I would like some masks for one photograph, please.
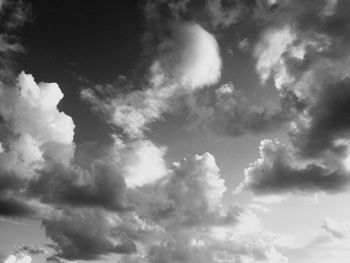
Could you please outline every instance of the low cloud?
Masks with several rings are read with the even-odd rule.
[[[336,193],[347,189],[350,182],[350,178],[344,168],[338,166],[328,167],[319,163],[302,163],[302,160],[298,160],[292,150],[288,148],[277,140],[263,140],[259,148],[260,158],[249,165],[245,172],[245,179],[238,189],[246,188],[257,194],[266,194],[264,195],[298,193],[296,194],[311,193],[321,191],[329,193]]]

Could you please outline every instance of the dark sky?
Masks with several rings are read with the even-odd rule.
[[[91,83],[107,83],[112,82],[120,75],[131,76],[140,59],[142,35],[144,24],[140,1],[131,0],[115,1],[105,1],[98,3],[91,1],[32,1],[29,21],[20,32],[21,43],[27,51],[19,59],[18,65],[28,73],[32,73],[38,80],[46,82],[57,82],[66,96],[59,106],[72,116],[77,124],[76,135],[77,142],[89,140],[96,140],[107,139],[108,127],[94,115],[90,114],[90,110],[79,98],[80,89],[87,84],[82,79],[87,80]]]

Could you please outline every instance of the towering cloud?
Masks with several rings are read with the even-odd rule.
[[[3,121],[2,130],[9,130],[12,134],[7,134],[8,140],[2,141],[2,158],[8,158],[6,165],[8,166],[7,170],[16,172],[17,174],[29,176],[31,170],[42,166],[44,159],[50,162],[57,163],[68,164],[73,156],[74,148],[73,140],[74,130],[74,125],[71,118],[56,108],[63,95],[57,84],[53,83],[42,83],[38,85],[34,80],[32,76],[21,73],[18,78],[18,82],[17,87],[8,87],[4,85],[1,88],[1,102],[0,111]]]
[[[223,205],[223,196],[226,191],[225,182],[220,174],[214,158],[211,154],[207,153],[201,156],[197,155],[189,156],[178,163],[174,163],[169,175],[155,185],[155,192],[153,193],[146,189],[138,195],[133,194],[133,201],[138,203],[137,210],[143,217],[147,216],[163,230],[160,240],[152,245],[148,244],[148,250],[140,251],[133,256],[122,256],[122,262],[173,262],[221,262],[226,260],[237,261],[244,260],[248,262],[287,262],[285,257],[279,254],[262,231],[259,219],[250,211],[237,206],[228,208]]]
[[[43,83],[37,84],[31,75],[21,73],[18,78],[17,86],[10,86],[3,84],[0,87],[0,114],[2,121],[0,126],[1,130],[0,172],[0,180],[5,182],[0,189],[1,213],[8,215],[32,214],[38,206],[29,200],[24,201],[21,196],[18,196],[18,192],[22,191],[26,181],[35,175],[37,170],[57,164],[68,166],[73,156],[75,147],[73,142],[74,128],[74,124],[71,118],[56,108],[63,95],[57,84],[53,83]]]

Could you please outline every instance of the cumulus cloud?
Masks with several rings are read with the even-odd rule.
[[[264,232],[260,221],[254,213],[237,205],[228,207],[224,202],[224,196],[228,189],[212,154],[191,155],[167,168],[164,158],[166,148],[155,144],[146,138],[145,132],[153,122],[161,119],[164,113],[173,112],[184,98],[191,102],[192,95],[219,81],[221,74],[221,61],[218,43],[210,33],[197,23],[182,21],[181,15],[170,17],[172,21],[158,26],[165,30],[159,34],[159,42],[153,47],[155,52],[146,75],[146,84],[136,88],[125,80],[116,84],[124,86],[119,90],[114,85],[97,85],[83,90],[80,95],[110,123],[122,129],[126,136],[114,137],[114,142],[107,146],[95,144],[88,149],[76,148],[74,142],[74,123],[70,117],[56,108],[64,96],[56,83],[36,83],[32,76],[22,73],[18,77],[17,85],[1,85],[0,90],[0,111],[2,123],[0,127],[0,211],[10,216],[38,214],[47,235],[54,243],[55,255],[48,261],[84,260],[103,259],[104,255],[114,254],[122,262],[260,262],[286,263],[287,259],[277,251],[269,234]],[[340,170],[330,170],[321,163],[296,164],[288,162],[297,158],[275,142],[265,142],[261,150],[261,158],[247,170],[245,186],[258,193],[270,192],[322,190],[332,192],[340,189],[348,179]],[[214,92],[214,106],[192,104],[194,119],[198,119],[200,124],[219,127],[221,133],[237,135],[249,130],[254,132],[277,127],[285,117],[283,110],[267,107],[252,107],[232,85],[223,85]],[[264,60],[258,68],[259,74],[264,74],[264,81],[276,74],[284,74],[280,69],[290,63],[281,64],[280,59],[296,42],[288,39],[294,28],[281,27],[284,33],[282,40],[272,32],[271,38],[284,43],[279,50],[271,49],[272,42],[267,39],[256,54],[257,60],[265,51]],[[206,6],[214,14],[212,24],[225,27],[237,21],[241,11],[235,6],[226,11],[222,1],[214,1]],[[177,15],[189,8],[191,0],[177,3],[173,1],[169,6]],[[303,57],[301,49],[315,49],[312,43],[292,49],[297,60]],[[292,93],[297,100],[305,99],[307,93],[294,93],[292,89],[283,89],[286,82],[281,81],[281,91]],[[324,17],[332,16],[336,9],[331,6],[326,8]],[[0,50],[11,52],[20,47],[3,45]],[[36,254],[35,250],[22,248],[25,253]],[[15,255],[10,262],[24,262]],[[287,171],[280,180],[280,170]],[[39,214],[42,209],[53,213]],[[264,209],[256,205],[252,209]],[[286,181],[291,188],[284,187]]]
[[[173,164],[168,176],[158,182],[152,189],[146,188],[141,192],[131,194],[131,198],[141,216],[149,218],[163,229],[163,237],[156,243],[151,245],[144,251],[139,251],[134,255],[121,257],[121,262],[216,262],[220,262],[230,260],[236,262],[287,262],[285,257],[278,253],[261,228],[260,220],[249,210],[237,206],[228,208],[223,205],[223,196],[227,189],[224,184],[224,180],[220,174],[214,158],[211,154],[207,153],[203,155],[188,156],[181,161]]]
[[[8,166],[7,170],[16,172],[16,174],[30,176],[30,171],[43,165],[44,160],[54,163],[60,163],[68,165],[73,156],[74,150],[73,138],[74,132],[74,123],[70,117],[57,109],[58,102],[63,98],[63,94],[56,83],[43,83],[37,84],[32,76],[22,72],[18,77],[18,83],[16,87],[1,86],[1,99],[0,113],[3,120],[3,127],[11,130],[11,136],[16,137],[7,141],[2,141],[2,148],[7,149],[1,152],[2,157],[7,159],[5,167]]]
[[[291,144],[291,150],[273,141],[264,141],[260,149],[260,159],[250,165],[245,172],[245,185],[256,193],[267,193],[268,191],[301,193],[317,191],[322,191],[333,193],[346,189],[348,185],[348,171],[344,170],[344,159],[347,154],[349,133],[347,104],[348,98],[348,82],[349,50],[348,45],[349,39],[345,32],[349,19],[345,14],[350,7],[347,2],[332,1],[313,1],[306,3],[299,1],[279,1],[276,7],[279,12],[269,22],[261,37],[255,46],[254,55],[256,59],[256,69],[263,84],[271,78],[279,92],[282,107],[293,117],[290,121],[289,136]]]
[[[349,64],[349,51],[348,46],[349,40],[345,33],[345,26],[349,21],[343,10],[349,10],[350,6],[344,2],[314,1],[313,5],[303,5],[297,1],[283,1],[279,7],[281,12],[286,15],[285,21],[278,19],[266,30],[255,48],[255,55],[257,59],[256,67],[262,81],[266,81],[270,76],[274,81],[276,86],[280,91],[281,100],[285,102],[285,106],[295,110],[296,116],[292,123],[291,138],[294,145],[307,157],[318,157],[326,151],[337,151],[338,149],[336,141],[347,138],[348,130],[347,113],[345,105],[348,97],[347,93],[348,77],[347,68]],[[289,98],[292,93],[296,103],[290,103]],[[328,9],[332,10],[325,18],[324,13]]]
[[[154,145],[151,141],[147,140],[138,140],[121,146],[122,155],[121,158],[121,166],[122,173],[125,179],[127,186],[132,187],[138,187],[153,183],[165,176],[167,174],[167,170],[166,165],[164,160],[165,148]]]
[[[31,194],[39,198],[43,202],[51,204],[68,204],[71,206],[100,206],[110,210],[121,210],[126,209],[125,198],[125,182],[119,170],[116,166],[103,161],[95,160],[90,167],[85,169],[79,166],[74,166],[67,168],[61,166],[57,166],[51,169],[41,171],[40,176],[36,179],[31,181],[30,186],[30,190]]]
[[[242,262],[287,262],[287,259],[277,252],[264,235],[259,233],[260,229],[260,222],[253,214],[246,210],[242,209],[236,215],[236,224],[228,226],[226,225],[213,225],[207,229],[199,228],[197,230],[193,228],[187,228],[181,232],[179,228],[173,235],[174,239],[160,246],[160,245],[151,247],[148,257],[148,262],[172,262],[176,261],[183,262],[221,262],[225,261]]]
[[[185,158],[181,163],[175,163],[170,177],[160,184],[161,190],[170,202],[170,206],[168,209],[168,214],[166,220],[176,224],[193,225],[199,225],[203,222],[213,220],[220,220],[221,216],[229,221],[230,215],[223,215],[222,198],[226,189],[224,182],[219,173],[219,169],[216,165],[214,157],[211,154],[207,153],[201,156],[196,155]]]
[[[262,38],[257,44],[254,50],[254,53],[257,58],[256,67],[258,73],[262,81],[265,82],[272,74],[276,74],[275,81],[277,87],[280,88],[278,77],[282,77],[283,69],[283,60],[281,59],[288,48],[292,43],[295,39],[291,31],[290,27],[286,25],[287,26],[277,29],[273,29],[267,30],[264,34]],[[284,82],[287,82],[287,79],[284,79]]]
[[[216,83],[220,77],[221,73],[221,60],[219,52],[219,48],[215,38],[196,23],[175,23],[170,25],[171,31],[171,38],[163,41],[158,47],[159,56],[155,60],[151,66],[151,81],[155,86],[162,85],[166,85],[174,83],[182,88],[188,88],[193,89],[198,88]]]
[[[111,123],[123,129],[126,134],[132,138],[142,137],[150,124],[155,121],[161,119],[163,113],[173,111],[176,106],[175,102],[181,94],[185,94],[195,89],[210,85],[215,83],[219,80],[221,72],[221,60],[218,45],[214,37],[199,25],[194,23],[176,22],[170,24],[170,36],[161,40],[157,47],[157,54],[151,65],[149,72],[149,82],[143,90],[138,90],[124,94],[120,94],[110,97],[100,88],[97,90],[93,88],[84,89],[81,94],[83,99],[87,101]],[[105,96],[102,98],[98,96],[97,92],[102,92]]]
[[[257,194],[271,194],[306,193],[310,193],[318,191],[322,191],[332,193],[343,191],[348,188],[350,178],[345,170],[338,166],[326,166],[319,163],[304,163],[300,160],[296,159],[291,149],[288,148],[277,140],[263,140],[259,148],[260,158],[256,161],[250,164],[245,171],[245,179],[239,188],[247,188]]]
[[[151,189],[146,187],[130,192],[128,198],[134,205],[141,215],[149,217],[154,221],[166,228],[189,227],[195,227],[219,224],[229,225],[236,223],[236,215],[241,210],[236,208],[225,209],[221,201],[226,190],[223,179],[220,174],[214,158],[211,154],[207,153],[201,156],[199,155],[188,156],[180,162],[174,163],[166,176],[156,182]]]
[[[1,134],[0,169],[0,181],[4,182],[0,188],[1,213],[14,216],[35,214],[36,211],[40,210],[41,205],[28,197],[18,196],[19,192],[23,192],[27,180],[35,176],[36,170],[56,164],[69,165],[70,161],[73,156],[75,147],[73,142],[74,128],[74,124],[71,118],[57,109],[58,102],[63,98],[63,94],[57,84],[53,83],[43,83],[37,84],[32,76],[22,72],[18,77],[16,86],[0,84],[0,114],[2,121],[0,126]]]
[[[143,140],[126,143],[116,138],[114,144],[108,147],[102,147],[99,154],[88,157],[91,151],[99,151],[97,146],[92,149],[87,150],[78,149],[76,156],[72,165],[66,167],[62,165],[58,165],[39,171],[37,177],[30,181],[29,188],[30,194],[39,198],[43,202],[51,204],[68,204],[72,206],[102,207],[109,210],[121,211],[130,209],[126,199],[127,188],[133,188],[147,185],[151,185],[166,175],[167,171],[163,157],[165,149],[157,146],[147,140]],[[85,159],[81,160],[80,155],[83,155]]]
[[[126,254],[135,253],[138,240],[149,239],[159,231],[152,227],[152,222],[148,223],[133,212],[134,208],[126,198],[128,188],[134,188],[153,184],[167,174],[164,158],[165,148],[158,146],[147,140],[123,141],[115,135],[113,144],[108,147],[103,146],[79,148],[77,152],[73,141],[74,131],[74,124],[71,118],[58,110],[57,105],[64,96],[56,83],[36,83],[31,75],[20,73],[17,86],[1,85],[0,110],[2,120],[1,133],[0,162],[1,166],[0,207],[1,214],[8,216],[34,217],[41,219],[47,234],[57,245],[56,250],[57,256],[64,258],[92,259],[109,253]],[[80,224],[84,221],[85,225]]]
[[[59,256],[69,259],[94,259],[102,254],[115,253],[124,253],[129,254],[135,252],[136,248],[134,243],[127,234],[128,229],[124,230],[121,224],[123,221],[117,214],[107,213],[102,210],[88,209],[81,209],[77,210],[65,210],[59,218],[43,220],[42,223],[48,236],[59,245],[58,256]]]

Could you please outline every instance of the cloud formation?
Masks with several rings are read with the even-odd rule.
[[[262,140],[259,150],[260,158],[251,164],[245,170],[245,179],[238,189],[246,188],[257,194],[277,194],[300,193],[311,193],[321,191],[332,193],[347,190],[350,178],[346,171],[335,165],[334,167],[322,165],[322,163],[312,162],[303,164],[302,160],[295,159],[295,153],[277,140]]]
[[[338,26],[348,22],[348,3],[333,1],[314,1],[301,5],[302,1],[261,1],[250,4],[254,10],[250,16],[264,21],[258,26],[264,30],[253,51],[258,75],[265,86],[272,78],[280,96],[280,105],[253,106],[232,84],[222,85],[214,90],[204,89],[219,82],[222,64],[218,42],[208,28],[225,29],[237,23],[249,5],[237,0],[233,6],[225,6],[223,0],[202,3],[212,20],[201,24],[182,18],[183,14],[192,10],[194,1],[187,1],[166,3],[172,15],[162,26],[154,3],[148,4],[149,17],[156,25],[158,41],[150,52],[153,56],[145,74],[146,81],[137,88],[122,77],[116,85],[98,85],[82,90],[81,97],[111,124],[121,129],[120,134],[113,134],[108,146],[96,142],[76,146],[74,142],[74,124],[72,118],[57,108],[64,95],[56,83],[37,83],[31,75],[21,73],[13,83],[0,82],[0,214],[7,216],[34,217],[41,220],[47,236],[54,244],[55,253],[48,261],[65,262],[69,260],[97,260],[114,253],[119,262],[187,262],[191,263],[250,262],[285,263],[289,260],[277,250],[275,237],[263,230],[259,218],[251,211],[238,205],[228,205],[224,200],[228,189],[212,154],[191,155],[169,166],[165,160],[166,148],[147,139],[147,132],[151,124],[184,104],[188,106],[191,129],[202,127],[212,129],[222,135],[236,135],[273,130],[288,121],[291,146],[286,146],[275,140],[262,140],[260,148],[260,157],[245,170],[245,178],[238,190],[248,189],[258,195],[283,194],[306,194],[316,192],[336,193],[348,189],[349,177],[346,163],[349,157],[348,92],[349,79],[347,69],[349,65],[347,27]],[[322,227],[336,239],[342,239],[346,231],[343,225],[327,218]],[[0,53],[19,52],[20,45],[12,45],[6,37],[0,36]],[[11,255],[6,262],[31,262],[30,256]],[[23,248],[22,252],[36,254],[35,250]],[[252,209],[265,209],[255,204]],[[279,10],[280,14],[271,14],[273,10]]]
[[[347,102],[349,98],[348,92],[349,40],[346,33],[346,26],[349,22],[349,18],[345,14],[346,10],[350,10],[349,3],[342,1],[311,1],[306,4],[299,1],[278,1],[276,8],[277,12],[268,23],[254,49],[254,55],[256,59],[256,69],[262,82],[266,84],[272,78],[280,96],[281,104],[292,117],[289,124],[289,136],[291,144],[291,150],[275,141],[263,141],[260,150],[260,159],[250,165],[245,172],[245,185],[256,193],[266,193],[270,191],[283,193],[288,192],[299,193],[323,191],[334,193],[346,190],[349,182],[348,170],[344,169],[344,159],[348,154],[348,144],[349,131]]]
[[[279,105],[272,103],[267,103],[258,106],[251,103],[240,91],[236,89],[232,83],[227,83],[214,90],[214,94],[205,91],[201,94],[200,92],[188,97],[186,101],[188,106],[189,115],[187,128],[190,130],[203,131],[210,131],[220,135],[229,136],[236,136],[243,135],[247,133],[260,133],[272,130],[280,127],[287,122],[290,117],[288,113]]]
[[[176,106],[175,102],[182,94],[191,93],[193,90],[216,83],[219,79],[221,74],[221,61],[218,44],[213,36],[196,23],[182,22],[174,22],[169,25],[170,36],[162,38],[156,49],[156,56],[151,64],[148,76],[148,82],[143,90],[137,90],[117,96],[109,97],[105,87],[93,88],[84,89],[81,94],[83,99],[87,101],[111,123],[122,129],[129,137],[134,138],[142,137],[150,124],[153,122],[162,118],[163,113],[168,112],[172,112]],[[102,92],[102,98],[95,92]]]
[[[104,210],[86,209],[80,209],[78,210],[65,210],[61,216],[53,219],[43,220],[42,224],[45,228],[46,233],[58,246],[58,256],[70,259],[94,259],[101,254],[116,253],[124,253],[129,254],[135,252],[136,248],[134,242],[128,237],[127,232],[121,225],[122,220],[118,215],[102,211]]]
[[[40,83],[39,85],[35,82],[33,77],[22,72],[18,77],[16,86],[1,84],[0,89],[0,115],[2,120],[1,126],[0,176],[0,180],[4,182],[0,190],[1,213],[8,215],[26,215],[33,214],[41,205],[27,198],[16,195],[25,188],[26,181],[35,176],[37,169],[42,169],[57,164],[68,166],[73,156],[75,147],[73,142],[74,128],[74,124],[71,118],[56,108],[63,95],[57,84],[53,83]]]
[[[347,138],[348,128],[346,102],[348,97],[347,92],[348,78],[347,69],[349,62],[349,51],[348,47],[349,40],[344,32],[348,19],[344,12],[350,8],[348,3],[342,2],[322,3],[318,0],[304,6],[297,1],[282,1],[279,7],[281,13],[286,14],[285,22],[278,19],[264,33],[261,40],[257,44],[255,48],[255,55],[257,59],[256,67],[262,81],[266,81],[269,77],[273,78],[276,87],[280,92],[281,99],[287,107],[291,107],[296,115],[290,132],[293,145],[306,157],[318,157],[328,151],[336,151],[340,149],[336,142]],[[292,93],[297,103],[291,103],[288,99]],[[338,30],[333,30],[336,26]]]

